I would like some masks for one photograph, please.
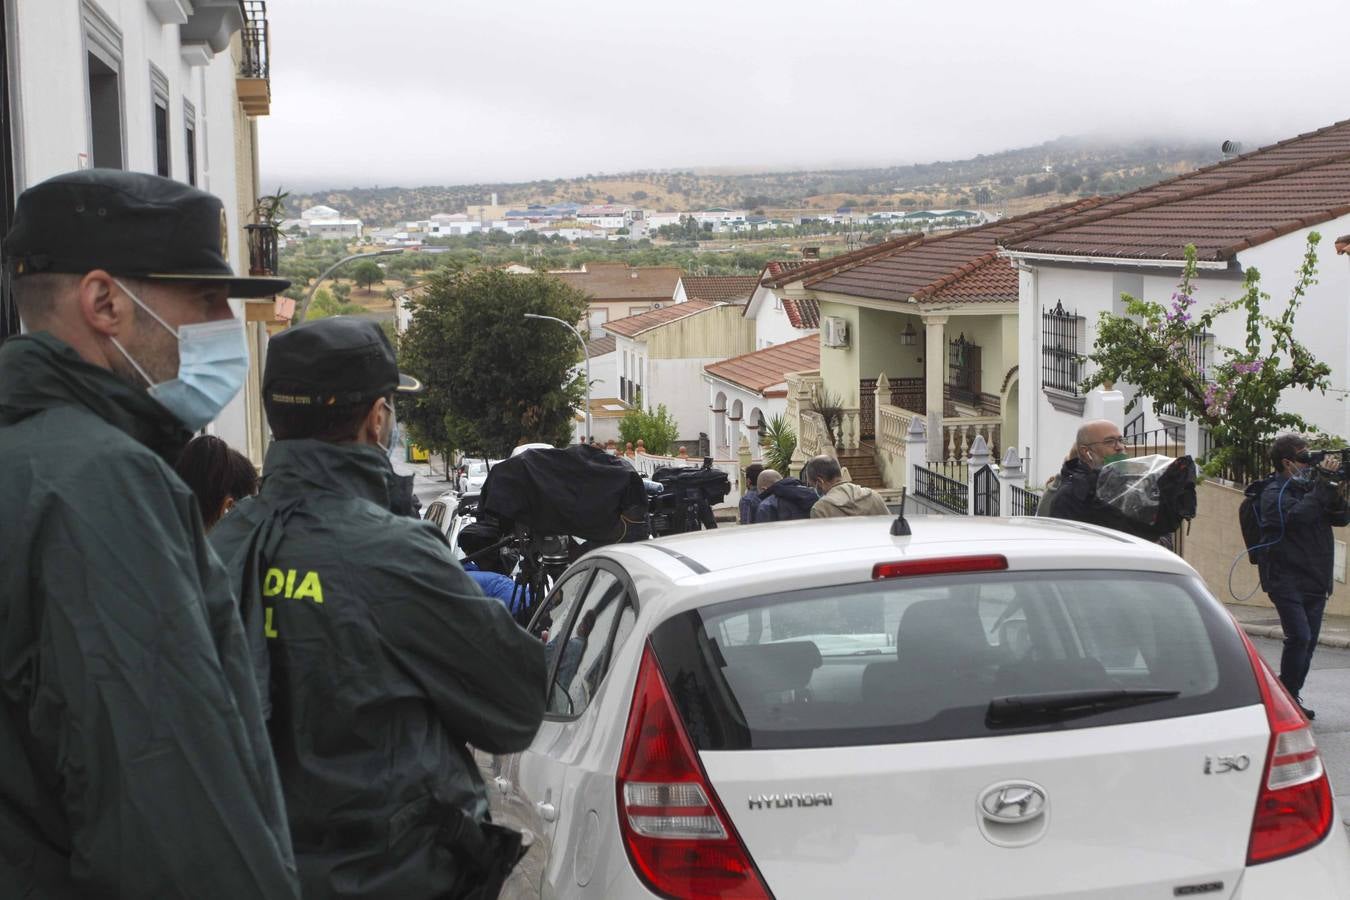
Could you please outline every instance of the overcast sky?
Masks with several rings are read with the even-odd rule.
[[[906,163],[967,157],[1075,134],[1184,135],[1214,143],[1233,137],[1250,147],[1350,117],[1350,7],[1334,0],[998,0],[655,0],[578,0],[276,0],[268,5],[273,58],[271,115],[259,120],[264,187],[412,186],[524,180],[660,168],[774,169]]]

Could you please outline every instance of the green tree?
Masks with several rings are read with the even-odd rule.
[[[400,344],[401,366],[422,380],[427,390],[400,405],[400,416],[418,444],[445,453],[452,449],[501,458],[523,440],[563,444],[571,439],[574,413],[584,393],[584,377],[571,371],[582,360],[572,334],[554,323],[524,319],[525,312],[551,316],[579,323],[587,311],[588,297],[547,275],[512,276],[493,268],[461,271],[438,271],[428,276],[427,289],[412,300],[412,321]]]
[[[332,293],[336,300],[343,304],[348,304],[350,301],[350,297],[352,289],[350,285],[340,282],[335,282],[332,286]]]
[[[1261,305],[1272,298],[1260,288],[1260,272],[1248,266],[1242,296],[1221,302],[1196,315],[1193,291],[1197,259],[1195,246],[1186,246],[1183,278],[1168,304],[1125,296],[1127,317],[1102,313],[1091,359],[1097,371],[1083,383],[1085,389],[1116,381],[1132,384],[1140,390],[1126,411],[1132,410],[1144,395],[1152,399],[1155,408],[1171,404],[1209,430],[1215,447],[1204,462],[1207,474],[1231,473],[1238,479],[1256,477],[1264,468],[1263,445],[1280,430],[1315,431],[1301,416],[1281,408],[1282,393],[1292,389],[1327,391],[1330,369],[1294,337],[1295,318],[1305,292],[1316,280],[1318,233],[1309,234],[1305,254],[1290,295],[1277,317],[1264,314]],[[1194,350],[1208,340],[1214,321],[1230,311],[1245,314],[1245,341],[1242,347],[1218,347],[1223,359],[1210,368]]]
[[[629,410],[620,421],[619,428],[621,439],[626,443],[631,443],[636,447],[638,440],[642,440],[647,453],[655,455],[669,455],[678,437],[678,425],[663,403],[659,404],[654,412],[649,412],[639,409]]]
[[[384,282],[384,270],[376,263],[368,259],[362,261],[352,268],[351,277],[356,284],[364,290],[369,291],[372,285]]]
[[[792,458],[797,446],[797,438],[794,431],[784,415],[778,414],[767,421],[761,433],[761,445],[764,450],[764,464],[786,477],[790,474]]]

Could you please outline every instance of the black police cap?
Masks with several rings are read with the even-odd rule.
[[[344,316],[337,316],[296,325],[270,338],[263,380],[264,404],[291,407],[311,407],[347,405],[395,393],[415,393],[423,389],[419,381],[398,371],[394,350],[385,332],[373,320]]]
[[[47,273],[81,274],[99,268],[116,275],[163,282],[220,282],[227,285],[231,298],[271,297],[290,286],[288,279],[269,277],[237,277],[226,259],[229,231],[222,201],[213,195],[168,178],[113,169],[90,169],[59,175],[23,191],[18,200],[12,227],[2,245],[7,266],[16,277]]]

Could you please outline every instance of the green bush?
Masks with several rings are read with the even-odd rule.
[[[678,425],[662,403],[651,413],[638,409],[629,411],[620,421],[619,429],[622,440],[636,446],[638,441],[642,440],[647,453],[655,455],[669,455],[678,437]]]

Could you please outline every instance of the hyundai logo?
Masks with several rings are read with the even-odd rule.
[[[1033,784],[1022,782],[1010,782],[996,785],[986,790],[979,800],[980,808],[986,817],[996,822],[1014,824],[1026,823],[1035,819],[1045,812],[1047,800],[1043,791]]]

